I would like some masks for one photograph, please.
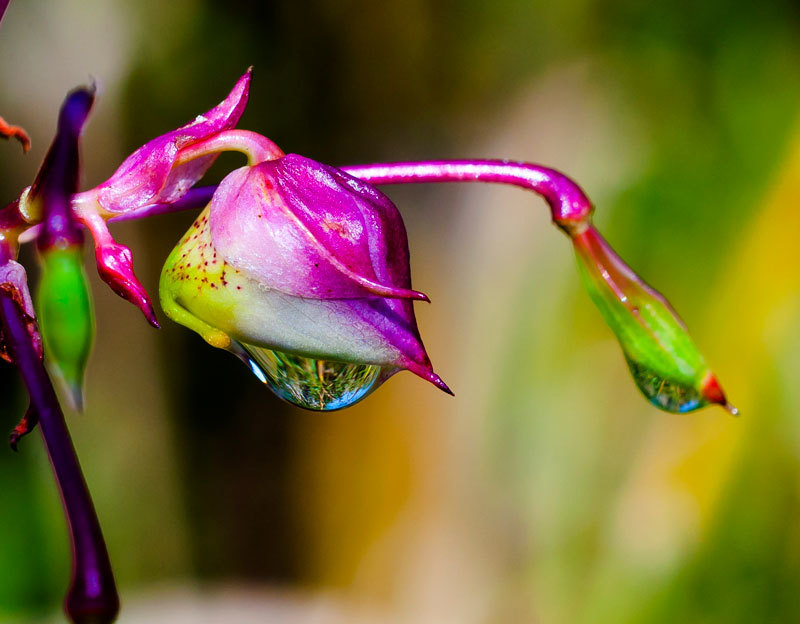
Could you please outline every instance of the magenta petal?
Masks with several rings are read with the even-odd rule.
[[[110,178],[96,188],[98,201],[105,210],[116,213],[123,213],[143,207],[149,204],[174,202],[182,196],[201,178],[216,159],[216,154],[203,156],[177,166],[173,166],[180,150],[236,126],[247,104],[251,75],[250,69],[237,82],[227,98],[214,108],[182,127],[155,138],[131,154]]]
[[[225,250],[223,257],[229,264],[245,269],[253,277],[286,294],[317,299],[359,298],[371,295],[426,300],[427,296],[410,288],[408,245],[402,218],[393,203],[380,191],[336,169],[297,155],[291,155],[234,171],[220,185],[211,202],[211,229],[215,247]]]

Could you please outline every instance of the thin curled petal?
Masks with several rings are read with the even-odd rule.
[[[31,143],[29,136],[24,129],[19,126],[9,124],[0,116],[0,136],[4,138],[14,138],[21,144],[24,152],[26,152],[30,149]]]

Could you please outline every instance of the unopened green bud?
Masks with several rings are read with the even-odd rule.
[[[93,312],[86,275],[83,268],[81,248],[77,245],[61,249],[49,249],[41,253],[42,274],[38,294],[38,311],[46,356],[65,385],[72,407],[82,409],[82,393],[84,373],[93,342],[94,330]]]

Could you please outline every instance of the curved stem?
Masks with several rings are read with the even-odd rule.
[[[250,166],[269,160],[279,158],[284,155],[283,151],[274,143],[262,135],[251,131],[235,129],[219,132],[208,139],[191,145],[181,150],[173,166],[175,167],[202,156],[209,155],[215,155],[223,151],[238,151],[246,155]]]
[[[30,395],[31,407],[38,415],[43,438],[58,484],[67,517],[72,544],[73,560],[71,584],[65,599],[65,610],[73,622],[113,622],[119,610],[119,600],[108,554],[98,519],[73,446],[66,423],[51,382],[40,357],[31,341],[23,311],[8,290],[0,288],[0,312],[5,338],[12,357],[20,372]]]
[[[384,163],[341,167],[342,170],[359,179],[375,184],[397,184],[441,182],[478,182],[508,184],[531,190],[541,195],[550,206],[553,221],[566,232],[581,231],[589,224],[593,207],[580,187],[568,177],[556,170],[529,163],[500,160],[441,160],[410,162]]]

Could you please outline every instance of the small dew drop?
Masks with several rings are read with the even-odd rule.
[[[333,411],[353,405],[367,396],[385,380],[381,366],[320,360],[272,350],[252,345],[235,343],[230,350],[246,364],[256,377],[282,399],[305,409],[317,411]]]
[[[708,402],[694,386],[681,384],[658,375],[651,370],[640,365],[630,359],[626,359],[635,383],[651,404],[665,411],[676,413],[686,413],[705,406]]]

